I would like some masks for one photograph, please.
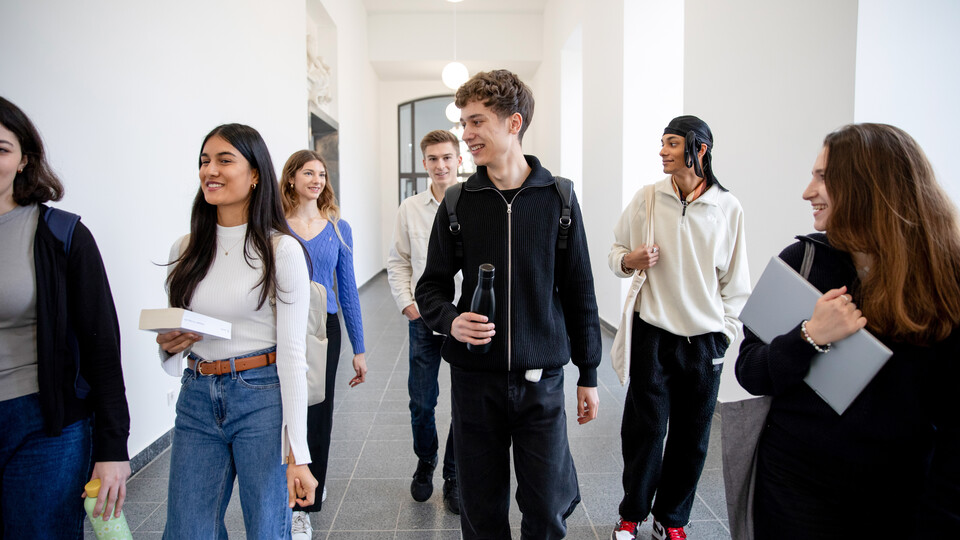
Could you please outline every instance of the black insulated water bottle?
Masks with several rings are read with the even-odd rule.
[[[489,323],[494,323],[495,303],[495,297],[493,288],[495,269],[492,264],[486,263],[479,266],[478,282],[472,298],[470,312],[486,316]],[[483,354],[489,351],[491,342],[481,345],[477,345],[467,344],[468,351],[478,354]]]

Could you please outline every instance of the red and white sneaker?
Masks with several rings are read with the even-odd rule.
[[[683,540],[687,538],[683,527],[679,527],[675,528],[671,527],[665,527],[654,518],[653,523],[653,529],[652,538],[655,540]]]
[[[611,535],[611,540],[635,540],[639,526],[638,522],[625,521],[621,517]]]

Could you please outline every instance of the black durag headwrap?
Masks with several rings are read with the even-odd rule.
[[[719,183],[713,172],[711,151],[713,146],[713,140],[712,133],[708,125],[698,117],[690,115],[675,117],[664,130],[664,135],[671,134],[685,137],[684,159],[686,167],[693,167],[696,175],[706,180],[708,187],[716,183],[720,189],[727,191]],[[702,169],[697,156],[701,144],[706,144],[707,149],[703,158],[703,165]]]

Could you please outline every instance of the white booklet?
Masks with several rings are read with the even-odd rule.
[[[180,308],[165,308],[161,309],[143,309],[140,314],[139,329],[161,333],[176,330],[201,334],[217,338],[230,339],[232,327],[231,323]]]
[[[796,271],[778,257],[772,257],[739,317],[742,323],[768,344],[775,338],[792,330],[803,320],[810,320],[815,304],[822,294]],[[892,354],[891,350],[866,330],[862,329],[847,338],[832,344],[829,354],[817,354],[804,381],[839,414],[843,413],[883,366]]]

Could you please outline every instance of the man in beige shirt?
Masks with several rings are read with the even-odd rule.
[[[409,321],[409,368],[408,383],[414,451],[419,460],[411,485],[411,495],[418,502],[425,502],[433,493],[433,474],[438,458],[438,439],[435,421],[435,409],[439,393],[438,377],[444,336],[431,331],[422,320],[414,299],[414,289],[424,270],[429,239],[437,211],[443,199],[446,189],[457,182],[457,171],[462,161],[457,137],[447,130],[436,130],[427,134],[421,142],[424,166],[431,180],[428,190],[405,199],[399,206],[393,244],[387,262],[388,278],[397,306]],[[459,514],[459,491],[457,485],[452,433],[447,435],[442,474],[444,480],[443,499],[446,506],[453,514]]]

